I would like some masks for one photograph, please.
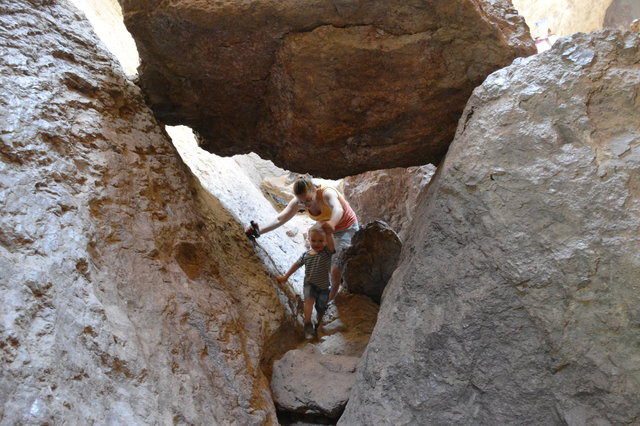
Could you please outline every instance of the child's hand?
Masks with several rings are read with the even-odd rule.
[[[288,280],[287,279],[285,276],[277,276],[276,275],[275,280],[280,283],[284,283]]]

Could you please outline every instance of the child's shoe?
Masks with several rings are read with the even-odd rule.
[[[311,339],[314,337],[315,333],[315,331],[312,323],[310,322],[304,324],[304,329],[305,339]]]

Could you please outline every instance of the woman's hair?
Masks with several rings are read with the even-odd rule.
[[[293,191],[295,195],[301,195],[305,193],[315,189],[316,187],[311,178],[312,177],[301,177],[294,182],[293,187]]]

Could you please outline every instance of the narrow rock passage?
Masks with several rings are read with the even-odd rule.
[[[272,394],[282,425],[296,421],[320,424],[334,424],[344,409],[351,386],[355,379],[355,367],[367,345],[376,320],[379,306],[368,297],[342,292],[329,307],[314,339],[305,341],[302,329],[302,274],[300,270],[278,291],[286,300],[280,300],[296,318],[291,321],[283,321],[274,333],[265,341],[260,362],[261,370],[270,382],[274,374],[274,367],[288,360],[288,368],[283,366],[281,373],[275,375],[284,378],[272,385]],[[167,128],[181,156],[201,185],[203,191],[211,195],[200,195],[209,200],[207,204],[219,206],[214,209],[226,209],[238,223],[247,223],[255,218],[261,224],[278,213],[265,196],[263,185],[286,172],[258,158],[254,159],[247,157],[222,158],[198,149],[189,129]],[[255,256],[249,256],[242,265],[234,266],[250,274],[265,270],[271,275],[281,275],[305,248],[304,235],[313,222],[305,215],[299,215],[280,229],[261,236],[253,247]],[[254,291],[249,288],[253,278],[246,277],[246,288],[237,289],[240,298],[251,298]],[[228,235],[227,241],[219,240],[220,245],[246,243]],[[286,185],[281,188],[271,188],[289,197],[291,189]],[[212,227],[220,227],[219,219],[211,218]],[[259,311],[249,315],[260,317]],[[248,176],[251,169],[256,176]],[[235,275],[242,273],[236,269]],[[337,186],[338,182],[328,183]]]
[[[359,360],[367,345],[376,322],[379,306],[366,296],[343,293],[338,295],[334,303],[330,305],[314,339],[304,340],[301,328],[279,336],[282,342],[290,343],[279,346],[281,353],[271,353],[272,358],[263,362],[263,366],[272,365],[272,371],[263,371],[267,377],[271,377],[271,385],[280,423],[284,425],[295,424],[335,424],[344,409],[352,385],[355,379],[355,370]]]

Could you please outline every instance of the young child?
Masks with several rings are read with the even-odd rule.
[[[306,339],[313,338],[326,310],[330,291],[330,278],[331,258],[335,250],[331,225],[324,223],[322,225],[316,224],[308,230],[311,249],[305,252],[301,256],[291,267],[284,276],[275,277],[277,281],[281,283],[286,282],[293,273],[302,266],[305,265],[304,290],[304,330]],[[314,328],[310,318],[315,303],[317,315],[316,327]]]

